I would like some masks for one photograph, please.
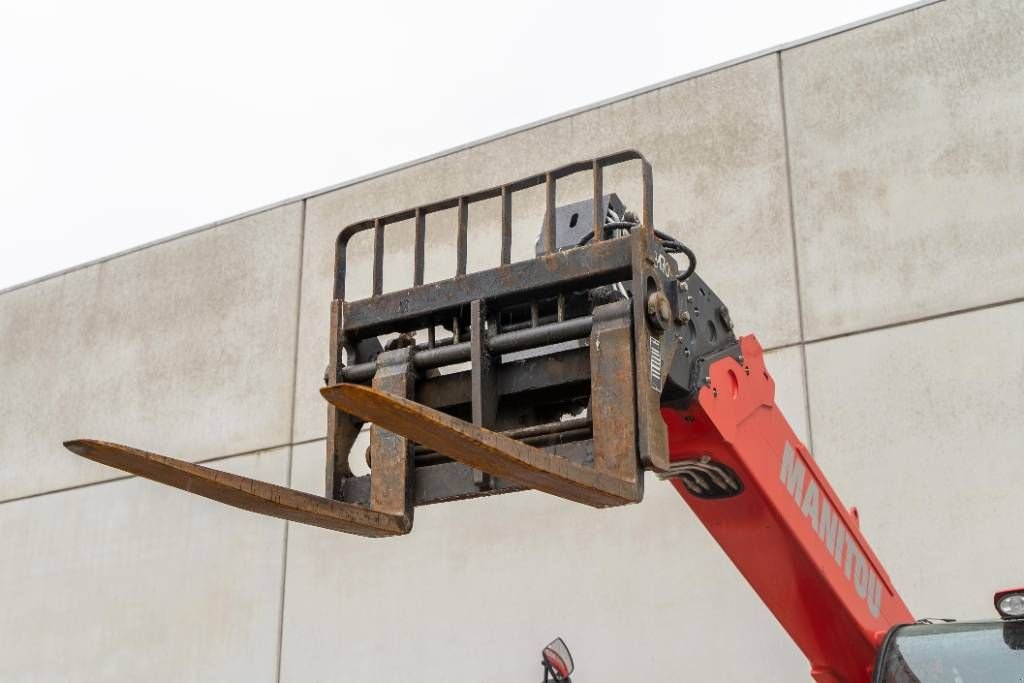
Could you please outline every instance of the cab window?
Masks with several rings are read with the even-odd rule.
[[[888,639],[876,670],[875,683],[1024,683],[1024,621],[1012,622],[995,622],[916,624],[899,627]]]

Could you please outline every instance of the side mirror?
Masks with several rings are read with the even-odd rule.
[[[573,659],[564,641],[559,637],[545,646],[542,652],[542,664],[545,670],[545,682],[552,681],[570,683],[570,676],[574,669]]]

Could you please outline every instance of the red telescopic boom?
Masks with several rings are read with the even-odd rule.
[[[915,621],[858,527],[857,517],[846,509],[811,455],[792,430],[774,400],[774,381],[765,369],[761,347],[753,335],[740,339],[743,364],[728,356],[710,365],[710,381],[686,409],[663,408],[662,413],[669,430],[669,452],[673,464],[705,460],[725,466],[742,486],[742,494],[724,498],[700,497],[700,487],[685,476],[672,478],[673,485],[811,662],[814,680],[824,683],[868,683],[879,645],[891,626]]]

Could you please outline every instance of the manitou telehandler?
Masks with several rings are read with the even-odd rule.
[[[81,456],[228,504],[280,518],[374,538],[409,533],[415,506],[534,489],[598,508],[639,502],[647,469],[674,486],[810,661],[815,681],[853,683],[881,682],[1018,683],[1024,678],[1024,588],[995,595],[1001,622],[915,622],[857,524],[774,403],[774,386],[755,336],[736,337],[728,308],[695,272],[695,256],[681,241],[655,229],[651,166],[638,152],[628,151],[573,164],[497,187],[347,226],[338,236],[330,330],[330,361],[322,394],[329,403],[325,498],[110,443],[84,439],[64,444]],[[469,206],[486,200],[500,208],[500,267],[467,273]],[[425,283],[426,217],[444,211],[455,212],[457,244],[453,278]],[[543,187],[546,208],[535,258],[512,262],[513,194]],[[390,226],[410,220],[414,227],[412,288],[383,292],[386,235]],[[349,239],[364,231],[373,231],[372,295],[357,301],[345,298]],[[605,193],[606,168],[627,162],[639,170],[640,215],[628,213],[616,193]],[[370,423],[369,475],[353,476],[348,454],[363,424]],[[557,206],[556,184],[574,173],[591,175],[583,201]]]

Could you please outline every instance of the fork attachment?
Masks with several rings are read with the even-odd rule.
[[[688,313],[696,307],[686,288],[700,281],[690,268],[681,281],[678,264],[666,250],[667,237],[653,230],[651,166],[640,154],[630,151],[577,163],[498,187],[350,225],[338,234],[331,322],[331,355],[323,395],[330,404],[326,464],[327,498],[413,518],[414,506],[533,489],[599,508],[638,502],[643,496],[643,469],[668,470],[667,437],[659,412],[673,359],[682,354]],[[501,266],[466,274],[469,206],[487,200],[501,201]],[[545,187],[545,215],[534,258],[511,263],[512,196],[535,185]],[[452,279],[423,283],[427,216],[453,208],[457,216],[455,273]],[[383,292],[386,235],[390,225],[413,222],[414,286],[400,291]],[[371,297],[353,301],[345,299],[347,248],[352,236],[372,230],[374,246]],[[604,194],[604,168],[625,162],[639,163],[642,189],[640,218],[628,213],[616,194]],[[587,171],[593,176],[593,196],[575,204],[555,206],[556,182],[563,177]],[[369,475],[354,476],[349,465],[352,447],[363,423],[370,423]],[[680,362],[674,374],[685,371],[687,388],[694,375]],[[722,331],[722,342],[731,336],[731,325]]]
[[[322,393],[329,403],[325,497],[295,491],[122,445],[89,439],[67,442],[68,448],[86,458],[248,510],[364,536],[389,536],[410,532],[415,506],[534,489],[599,508],[641,501],[644,469],[670,473],[666,428],[660,407],[689,401],[704,384],[709,363],[725,354],[739,355],[727,309],[694,272],[693,253],[672,237],[654,231],[651,165],[636,151],[627,151],[573,164],[493,188],[350,225],[337,238],[328,368]],[[500,266],[467,273],[470,206],[487,201],[500,205]],[[544,217],[533,258],[512,262],[513,196],[532,187],[544,189]],[[456,252],[452,278],[425,283],[427,218],[453,211]],[[412,288],[384,292],[385,237],[399,222],[413,226]],[[356,300],[346,298],[348,246],[353,235],[373,231],[371,296]],[[640,167],[640,217],[627,212],[617,194],[604,192],[605,168],[629,162]],[[591,194],[576,203],[556,206],[558,180],[582,172],[592,175]],[[371,423],[367,459],[371,474],[355,477],[348,460],[364,424]],[[673,253],[685,253],[690,262],[681,274]]]

